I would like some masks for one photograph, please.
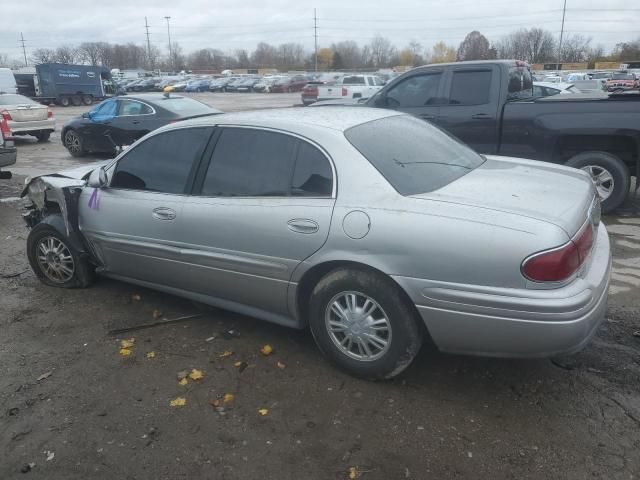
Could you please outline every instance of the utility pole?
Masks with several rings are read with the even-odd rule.
[[[146,15],[145,18],[145,26],[146,30],[147,44],[148,60],[150,69],[153,70],[154,67],[151,52],[150,38],[149,27]]]
[[[318,70],[318,47],[317,43],[318,39],[317,30],[317,21],[316,8],[314,8],[314,50],[315,68],[315,72],[319,71]]]
[[[23,35],[22,31],[21,34],[21,41],[23,52],[24,57],[25,67],[28,66],[27,58],[26,53],[25,41]]]
[[[558,62],[557,66],[559,70],[560,69],[560,65],[562,58],[562,49],[563,37],[565,21],[566,7],[567,0],[564,0],[563,12],[562,17],[562,23],[560,37],[559,43],[558,58]]]
[[[166,19],[167,25],[167,29],[169,44],[169,56],[170,66],[173,70],[174,67],[173,62],[172,47],[170,33],[170,26],[169,22],[171,17],[169,16],[165,16],[164,18]]]

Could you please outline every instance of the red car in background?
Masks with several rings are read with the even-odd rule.
[[[301,91],[308,82],[309,80],[306,75],[293,75],[295,76],[285,77],[275,82],[271,87],[271,93],[296,92]]]
[[[640,88],[640,83],[638,78],[635,73],[625,72],[615,72],[612,77],[606,81],[606,87],[608,91],[623,90],[627,90]]]

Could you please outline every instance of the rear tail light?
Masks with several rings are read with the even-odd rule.
[[[524,276],[529,279],[536,282],[556,282],[566,280],[574,274],[586,260],[591,250],[593,243],[593,225],[589,221],[570,241],[563,246],[537,253],[527,258],[523,263],[521,269]]]
[[[0,132],[3,138],[5,137],[9,137],[11,133],[8,126],[7,120],[6,120],[4,116],[0,117]]]
[[[346,87],[343,87],[341,91],[341,95],[343,96],[347,96],[348,95],[348,91]]]
[[[49,107],[47,110],[47,118],[53,118],[53,113],[51,109]]]
[[[11,121],[12,119],[12,118],[8,111],[5,110],[5,111],[0,112],[0,115],[1,113],[3,119],[7,121]]]

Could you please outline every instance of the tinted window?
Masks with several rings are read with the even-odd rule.
[[[361,76],[348,76],[343,78],[343,82],[342,80],[343,85],[364,85],[365,83],[365,77]]]
[[[330,196],[332,192],[332,171],[328,159],[315,147],[305,142],[300,141],[292,182],[291,194],[295,196],[310,196],[319,197]]]
[[[441,130],[413,117],[402,115],[384,118],[353,127],[346,131],[345,135],[351,144],[360,151],[400,194],[407,195],[430,192],[448,184],[484,163],[483,158],[470,149]]]
[[[209,128],[190,128],[170,131],[153,136],[134,148],[121,159],[116,166],[111,184],[113,188],[133,189],[176,194],[184,193],[186,182],[194,162],[201,156],[211,132]]]
[[[440,83],[442,77],[442,73],[433,73],[435,74],[419,75],[413,76],[396,85],[387,92],[387,97],[391,106],[406,107],[418,107],[436,104]]]
[[[478,70],[476,71],[454,71],[453,76],[450,94],[449,103],[455,105],[480,105],[488,103],[490,94],[492,73],[491,70]]]
[[[128,100],[120,100],[120,103],[118,111],[118,116],[126,116],[137,115],[152,114],[153,110],[147,105],[136,101]]]
[[[218,141],[202,187],[202,195],[225,196],[289,196],[292,170],[294,165],[294,150],[297,140],[287,135],[259,130],[231,128],[223,131]]]
[[[514,66],[509,68],[508,93],[507,98],[510,100],[515,100],[529,98],[533,95],[533,78],[529,68],[522,66]]]

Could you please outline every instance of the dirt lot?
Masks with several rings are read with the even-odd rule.
[[[77,165],[54,137],[48,144],[21,141],[15,179],[0,182],[0,238],[3,242],[0,275],[20,274],[0,281],[2,308],[0,314],[0,479],[196,479],[439,479],[443,478],[572,479],[632,479],[640,477],[640,338],[633,335],[640,330],[640,224],[638,204],[629,203],[620,214],[605,219],[614,245],[614,268],[608,317],[594,340],[582,353],[565,359],[516,361],[444,355],[426,347],[407,372],[392,382],[372,383],[353,379],[332,368],[321,357],[307,332],[298,332],[104,278],[90,289],[66,291],[42,286],[28,268],[24,248],[27,231],[21,219],[21,201],[15,200],[25,176]],[[295,104],[298,95],[202,94],[203,99],[224,110]],[[108,331],[154,321],[154,316],[169,318],[201,313],[192,320],[115,336]],[[201,369],[204,378],[179,385],[177,373]],[[120,339],[136,339],[129,356],[120,355]],[[60,122],[83,109],[54,109]],[[258,352],[267,343],[275,350],[269,357]],[[169,406],[178,396],[187,399],[183,407]],[[235,398],[225,403],[223,396],[229,392]]]

